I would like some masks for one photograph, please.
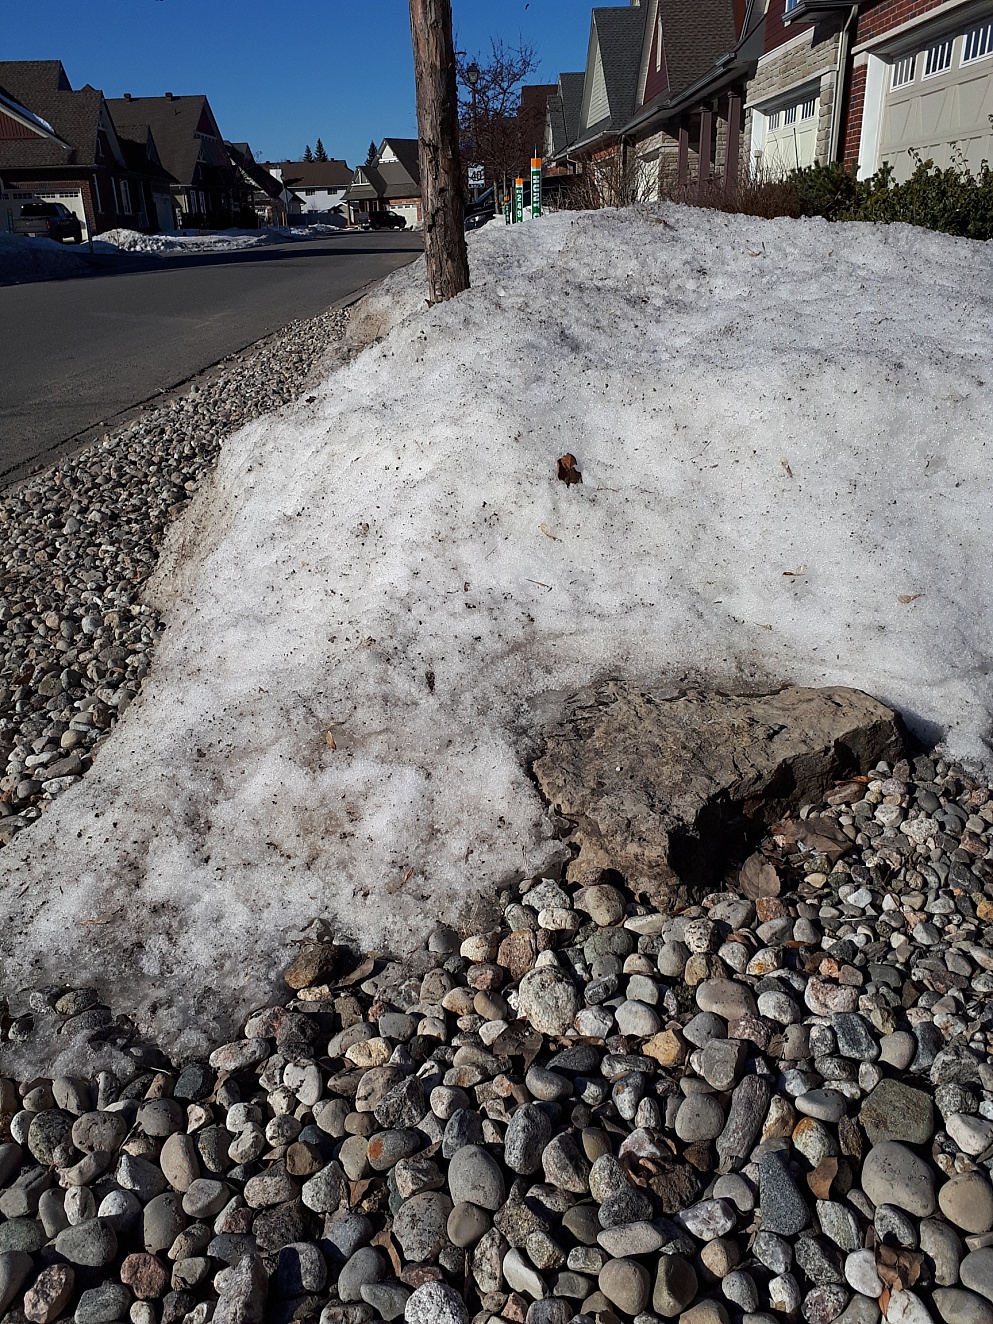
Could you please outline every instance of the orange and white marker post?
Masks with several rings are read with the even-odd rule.
[[[531,160],[531,217],[540,217],[542,213],[542,159],[535,156]]]

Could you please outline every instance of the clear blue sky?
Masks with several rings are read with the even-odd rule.
[[[13,0],[1,0],[0,59],[61,59],[74,88],[89,83],[110,96],[206,93],[222,132],[230,140],[249,142],[258,159],[296,159],[320,136],[329,154],[361,165],[371,139],[417,136],[407,0],[121,0],[89,0],[69,13],[63,5],[15,4]],[[474,54],[487,49],[491,36],[515,44],[521,38],[535,47],[542,63],[536,81],[554,82],[560,71],[584,68],[593,0],[452,0],[458,47]]]

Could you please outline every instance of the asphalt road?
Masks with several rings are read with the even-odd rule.
[[[309,318],[412,260],[422,249],[421,235],[350,233],[231,253],[96,258],[93,276],[0,288],[0,325],[5,328],[3,359],[0,369],[0,485],[14,481],[83,443],[95,428],[103,429],[121,421],[132,409],[292,321]]]

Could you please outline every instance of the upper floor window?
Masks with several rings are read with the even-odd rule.
[[[967,32],[964,38],[962,57],[963,64],[984,58],[993,54],[993,20]]]
[[[785,0],[785,13],[789,14],[797,8],[800,0]]]
[[[914,79],[916,60],[916,56],[910,56],[897,61],[892,65],[891,82],[891,89],[898,89],[911,83]]]
[[[925,51],[925,64],[923,74],[925,78],[942,73],[950,67],[952,61],[953,39],[950,38],[934,44]]]

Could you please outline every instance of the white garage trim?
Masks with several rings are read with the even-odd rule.
[[[945,9],[929,23],[914,22],[884,36],[861,59],[867,70],[859,153],[859,178],[869,177],[885,159],[893,166],[898,180],[909,177],[915,165],[912,150],[934,160],[939,169],[952,163],[960,152],[974,171],[993,148],[989,119],[993,106],[993,5],[988,1]]]

